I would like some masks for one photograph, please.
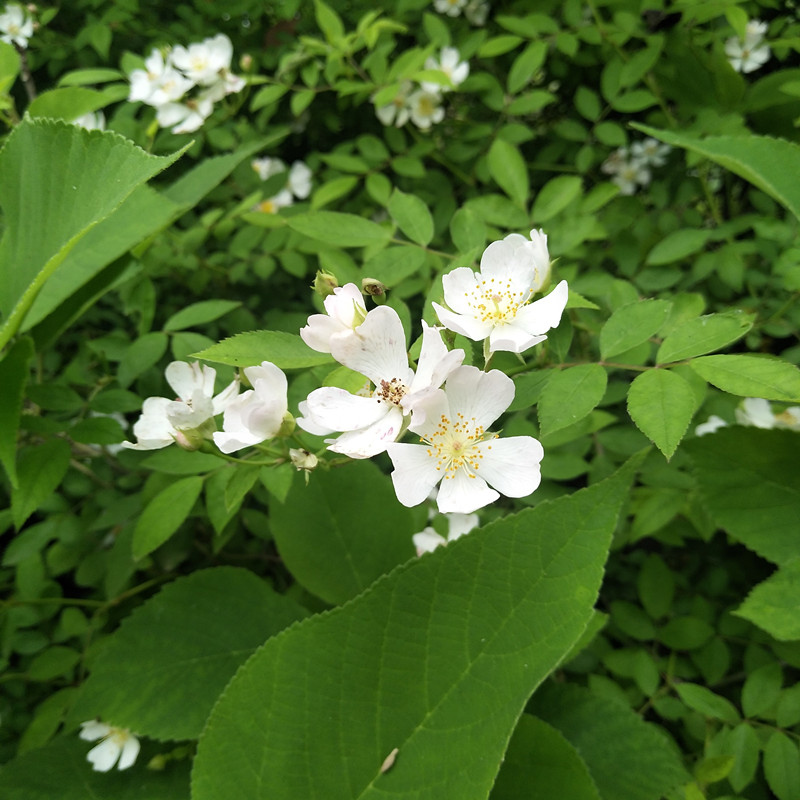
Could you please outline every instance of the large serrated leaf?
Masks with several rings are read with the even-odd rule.
[[[97,716],[114,724],[160,740],[195,739],[199,736],[216,699],[238,668],[266,639],[306,616],[307,612],[290,599],[277,594],[266,582],[243,568],[219,567],[197,572],[173,582],[133,612],[110,638],[92,665],[92,670],[70,715],[74,723]]]
[[[260,365],[264,361],[270,361],[281,369],[296,369],[333,363],[332,357],[328,354],[315,351],[308,347],[299,335],[281,331],[252,331],[230,337],[191,356],[215,363],[220,363],[241,368]]]
[[[331,800],[372,800],[389,794],[420,800],[476,800],[487,797],[512,731],[528,695],[568,651],[589,620],[617,515],[626,496],[638,459],[610,478],[587,489],[501,520],[444,548],[402,566],[345,606],[302,623],[270,640],[241,668],[213,711],[200,742],[193,775],[193,800],[235,797],[245,800],[291,800],[319,796]],[[381,770],[391,753],[395,756],[391,769]]]
[[[787,402],[800,402],[800,369],[790,363],[777,359],[746,355],[715,355],[697,358],[690,362],[692,369],[710,383],[731,394],[747,397],[754,397]]]
[[[704,355],[727,346],[742,337],[753,327],[753,317],[738,311],[724,313],[705,315],[687,321],[663,340],[656,357],[658,363],[672,362]]]

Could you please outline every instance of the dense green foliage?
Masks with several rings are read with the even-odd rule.
[[[800,800],[800,303],[800,136],[800,19],[788,4],[771,0],[705,2],[402,0],[397,2],[72,0],[36,9],[26,45],[0,42],[0,585],[0,797],[14,799],[241,800],[373,798],[631,800]],[[216,393],[245,370],[269,361],[287,374],[289,414],[318,386],[359,391],[365,377],[306,345],[298,333],[334,285],[362,287],[367,309],[391,307],[403,323],[410,358],[421,361],[421,319],[433,326],[452,269],[477,268],[488,244],[533,229],[546,232],[554,285],[566,279],[570,298],[560,322],[534,350],[493,352],[459,333],[445,332],[447,346],[465,350],[465,364],[513,377],[515,398],[494,428],[508,438],[537,437],[544,449],[539,488],[480,508],[480,528],[433,553],[416,556],[411,536],[429,525],[446,536],[449,521],[424,504],[408,508],[395,497],[389,454],[356,461],[326,449],[324,438],[286,424],[268,442],[228,454],[200,426],[161,450],[120,449],[147,398],[164,396],[167,364],[200,359],[217,370]],[[192,131],[174,133],[203,102],[202,92],[169,124],[161,106],[127,99],[152,48],[193,44],[222,33],[234,46],[225,89]],[[140,736],[143,750],[130,770],[93,771],[78,730],[92,717]],[[71,123],[102,109],[108,130],[87,130]],[[449,46],[469,65],[468,77],[443,68]],[[296,187],[293,163],[310,168],[311,190]],[[319,460],[300,463],[289,447],[306,449]],[[696,429],[714,414],[723,430]]]

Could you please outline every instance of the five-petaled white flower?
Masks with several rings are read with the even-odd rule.
[[[541,479],[540,468],[544,448],[531,436],[518,436],[501,439],[487,429],[507,409],[514,397],[514,382],[498,370],[483,372],[472,366],[461,366],[450,374],[443,389],[437,390],[420,402],[417,410],[425,413],[415,415],[409,430],[419,435],[421,444],[391,443],[386,450],[395,467],[391,475],[398,499],[403,505],[414,506],[424,501],[434,486],[441,482],[436,504],[441,512],[469,514],[497,499],[502,494],[511,497],[525,497],[537,488]]]
[[[422,82],[421,87],[429,93],[448,92],[462,83],[469,76],[469,64],[465,61],[461,61],[459,51],[452,47],[443,47],[438,61],[433,55],[427,59],[424,68],[443,72],[449,79],[452,86],[443,85],[439,83],[429,82]]]
[[[724,49],[730,64],[736,72],[747,73],[757,70],[769,60],[771,53],[770,46],[762,41],[767,29],[767,24],[757,19],[749,20],[746,27],[744,39],[732,37],[726,41]]]
[[[27,47],[28,41],[33,34],[34,29],[33,20],[19,4],[9,4],[0,16],[0,41],[10,44],[14,44],[21,48]]]
[[[439,547],[446,545],[471,531],[479,525],[479,518],[477,514],[470,514],[453,513],[445,515],[448,522],[448,533],[447,538],[440,535],[432,526],[428,526],[420,532],[413,535],[412,538],[418,557],[428,552],[432,552]]]
[[[130,88],[128,100],[132,102],[140,101],[157,108],[166,104],[178,101],[187,92],[193,87],[194,83],[173,67],[168,54],[166,58],[160,50],[154,49],[145,61],[145,68],[133,70],[130,75]]]
[[[247,367],[243,371],[253,388],[242,393],[232,400],[224,409],[223,431],[213,433],[213,440],[223,453],[230,453],[275,437],[278,433],[288,412],[287,389],[287,379],[283,372],[269,361],[265,361],[259,366]]]
[[[437,124],[443,120],[445,112],[441,104],[441,98],[438,91],[428,91],[422,88],[408,97],[408,108],[411,121],[422,130],[428,130],[433,124]]]
[[[119,770],[129,769],[135,762],[141,747],[138,740],[128,729],[111,726],[97,720],[92,720],[81,723],[80,738],[87,741],[102,740],[86,756],[95,771],[108,772],[116,764]]]
[[[124,442],[123,446],[130,449],[145,450],[161,449],[177,441],[190,445],[185,432],[198,429],[214,416],[222,412],[238,393],[239,384],[236,379],[217,395],[213,397],[216,372],[213,368],[194,363],[175,361],[168,365],[165,372],[167,381],[178,397],[174,401],[164,397],[150,397],[144,401],[140,418],[133,426],[133,431],[138,443]]]
[[[364,322],[355,328],[352,335],[330,338],[332,356],[343,365],[367,377],[377,387],[368,394],[352,394],[338,387],[323,387],[312,392],[300,406],[302,417],[297,420],[299,426],[310,433],[320,435],[342,432],[338,438],[327,441],[329,450],[347,455],[352,458],[368,458],[382,452],[405,431],[408,415],[413,414],[415,419],[423,420],[425,411],[420,409],[421,402],[438,388],[464,358],[464,350],[447,351],[438,329],[423,324],[423,342],[416,372],[409,367],[402,322],[393,308],[381,306],[368,313]]]
[[[652,137],[648,137],[641,141],[632,143],[630,150],[632,159],[641,163],[646,166],[659,167],[663,166],[666,162],[666,156],[670,153],[672,148],[668,145],[660,142],[656,139]]]
[[[352,282],[342,287],[333,288],[333,293],[325,298],[323,302],[327,314],[316,314],[309,317],[308,324],[300,329],[300,336],[308,346],[319,352],[331,353],[331,338],[340,338],[351,334],[366,319],[367,313],[361,290]]]
[[[520,353],[547,338],[545,332],[558,325],[568,298],[567,282],[562,280],[549,295],[531,303],[532,295],[544,286],[549,278],[550,264],[545,234],[533,229],[530,240],[518,234],[513,234],[488,246],[482,255],[479,274],[463,266],[443,276],[444,300],[448,307],[432,303],[444,326],[477,342],[489,338],[489,352],[502,350]]]
[[[394,97],[391,102],[376,108],[376,114],[383,125],[388,126],[402,127],[408,121],[410,114],[409,99],[412,89],[412,85],[410,81],[405,81],[400,84]]]
[[[203,86],[211,86],[219,82],[230,67],[233,51],[231,40],[224,34],[220,33],[213,37],[206,38],[202,42],[190,44],[188,48],[178,45],[172,50],[172,63],[186,75],[193,83]]]
[[[467,0],[434,0],[434,7],[437,12],[454,17],[459,16],[467,3]]]
[[[177,134],[194,132],[200,128],[213,111],[213,102],[209,98],[189,100],[184,103],[170,102],[157,107],[156,118],[160,127],[171,127],[171,132]]]

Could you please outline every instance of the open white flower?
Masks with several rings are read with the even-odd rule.
[[[724,49],[729,62],[735,71],[745,73],[756,71],[768,61],[771,55],[770,46],[762,43],[760,34],[754,33],[754,36],[746,35],[744,41],[736,37],[731,37],[726,41]]]
[[[419,404],[439,387],[464,358],[463,350],[447,351],[438,329],[423,324],[423,342],[416,373],[409,367],[402,324],[396,312],[388,306],[381,306],[370,311],[363,323],[355,328],[352,335],[330,338],[331,354],[343,365],[367,377],[376,387],[369,395],[353,394],[337,387],[323,387],[312,392],[299,408],[303,416],[297,420],[299,426],[312,434],[321,435],[340,432],[340,437],[327,441],[329,450],[347,455],[352,458],[368,458],[382,452],[405,431],[408,415],[414,414],[414,419],[424,419],[425,410],[419,410]]]
[[[445,112],[441,105],[441,98],[438,91],[427,91],[423,88],[413,93],[408,99],[409,114],[413,123],[422,130],[428,130],[433,124],[437,124],[443,120]]]
[[[540,470],[543,448],[534,437],[520,436],[501,439],[488,431],[489,426],[508,408],[514,397],[514,382],[498,370],[483,372],[472,366],[461,366],[450,374],[444,388],[434,392],[419,404],[425,415],[415,415],[409,430],[419,435],[423,444],[391,443],[386,450],[394,466],[392,478],[398,499],[403,505],[414,506],[424,501],[434,486],[441,482],[436,504],[441,512],[469,514],[497,499],[502,494],[512,497],[525,497],[537,488],[541,479]]]
[[[367,313],[362,293],[355,284],[350,283],[342,287],[333,288],[333,293],[325,298],[323,302],[327,314],[316,314],[309,317],[307,325],[300,329],[300,336],[309,347],[320,352],[331,353],[331,339],[335,337],[341,338],[352,333],[366,319]]]
[[[144,401],[140,418],[133,426],[133,431],[138,443],[123,442],[123,446],[130,449],[145,450],[161,449],[178,440],[185,441],[187,432],[198,429],[214,416],[222,412],[238,393],[239,384],[236,379],[217,395],[213,397],[216,372],[213,368],[194,363],[175,361],[167,366],[165,373],[166,380],[177,395],[176,401],[161,397],[151,397]]]
[[[220,33],[213,37],[206,38],[201,43],[192,43],[189,47],[177,46],[172,50],[172,63],[196,84],[203,86],[211,86],[217,83],[230,68],[233,51],[231,40],[224,34]]]
[[[302,199],[307,198],[311,191],[311,181],[312,173],[309,167],[302,161],[295,161],[289,169],[281,159],[270,157],[259,158],[251,161],[251,166],[257,173],[263,182],[274,176],[288,171],[286,185],[279,194],[289,191],[291,197]],[[280,206],[292,204],[284,203]]]
[[[433,307],[444,326],[475,341],[489,339],[489,352],[502,350],[520,353],[546,339],[545,332],[558,325],[568,298],[567,282],[562,280],[550,295],[531,303],[532,295],[547,283],[550,273],[550,263],[545,234],[534,229],[529,240],[518,234],[513,234],[488,246],[482,255],[479,274],[466,267],[460,267],[443,276],[444,298],[447,308],[434,302]]]
[[[263,182],[270,178],[287,170],[286,164],[281,159],[272,157],[255,158],[251,162],[251,166]]]
[[[467,4],[467,0],[434,0],[434,7],[437,12],[454,17],[459,16]]]
[[[469,64],[465,61],[461,61],[459,51],[452,47],[443,47],[438,61],[433,55],[427,59],[424,68],[443,72],[450,80],[452,87],[432,82],[422,82],[421,86],[426,91],[432,93],[447,92],[461,84],[469,76]]]
[[[632,160],[635,160],[644,165],[655,167],[662,167],[666,162],[666,157],[672,149],[669,145],[660,142],[656,139],[652,137],[648,137],[641,141],[631,144],[631,151]]]
[[[6,5],[5,11],[0,15],[0,41],[23,48],[27,47],[28,42],[34,31],[33,21],[22,6],[15,4]]]
[[[213,101],[207,99],[190,100],[184,103],[167,103],[158,107],[156,117],[158,124],[162,127],[171,127],[172,133],[178,134],[194,132],[200,128],[213,111]]]
[[[100,743],[89,751],[87,758],[95,771],[108,772],[116,763],[118,770],[125,770],[132,766],[135,762],[140,750],[140,744],[136,736],[127,729],[111,726],[97,720],[91,720],[82,723],[79,735],[82,740],[91,741],[101,739]]]
[[[448,521],[448,533],[447,538],[440,535],[433,527],[429,526],[411,537],[419,557],[427,552],[432,552],[439,547],[446,545],[471,531],[479,525],[479,518],[477,514],[468,514],[452,513],[445,515]]]
[[[254,210],[264,213],[276,214],[282,208],[293,205],[294,201],[291,192],[287,189],[283,189],[275,195],[262,201],[255,206]]]
[[[283,372],[269,361],[264,361],[261,365],[245,368],[244,373],[253,388],[242,393],[232,400],[224,409],[223,431],[213,433],[213,440],[223,453],[230,453],[275,437],[281,428],[288,410],[287,391],[287,379]]]
[[[376,114],[383,125],[388,126],[402,127],[408,121],[410,114],[409,99],[412,89],[412,85],[410,81],[404,81],[399,87],[395,96],[391,102],[385,105],[376,108]]]
[[[168,56],[165,60],[164,54],[159,49],[154,49],[145,61],[145,69],[133,70],[130,75],[130,89],[128,97],[129,102],[140,101],[157,108],[168,103],[173,103],[179,100],[193,87],[194,83],[173,67]]]

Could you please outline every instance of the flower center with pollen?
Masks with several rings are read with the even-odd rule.
[[[527,304],[530,296],[530,290],[524,289],[517,290],[510,279],[500,279],[492,277],[481,280],[477,287],[471,292],[465,294],[476,318],[484,322],[491,322],[496,325],[511,322],[516,316],[519,308]]]
[[[393,378],[389,381],[381,380],[379,388],[377,387],[375,395],[379,403],[384,402],[399,406],[402,399],[409,389],[399,378]]]
[[[474,417],[469,420],[459,413],[453,422],[446,415],[442,415],[434,431],[421,441],[429,445],[427,452],[428,456],[437,460],[436,470],[445,472],[444,480],[454,478],[456,471],[463,468],[471,478],[475,478],[475,473],[479,468],[484,456],[476,446],[482,442],[496,438],[497,434],[487,433],[483,426],[478,425]],[[488,444],[486,449],[491,451],[492,445]]]

